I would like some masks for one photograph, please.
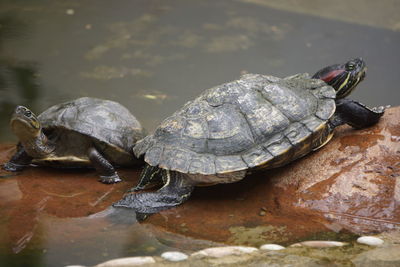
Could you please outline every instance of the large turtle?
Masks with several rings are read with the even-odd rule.
[[[164,186],[155,192],[129,193],[113,206],[132,208],[139,214],[149,214],[181,204],[189,197],[195,185],[229,183],[241,180],[250,170],[273,168],[282,166],[323,146],[331,139],[335,127],[346,123],[356,128],[362,128],[375,124],[384,113],[384,107],[370,109],[354,100],[345,99],[365,76],[365,63],[360,57],[341,64],[336,64],[322,69],[311,77],[307,74],[299,74],[281,79],[276,77],[256,74],[247,74],[237,80],[209,89],[162,122],[153,135],[149,135],[134,146],[134,152],[137,157],[143,156],[147,163],[141,175],[139,183],[134,192],[153,182],[163,182]]]
[[[122,181],[112,165],[127,166],[137,164],[141,162],[133,156],[131,150],[136,141],[144,137],[144,130],[136,118],[124,107],[113,101],[85,97],[52,106],[36,117],[34,113],[24,106],[17,106],[9,124],[13,132],[19,139],[16,152],[11,159],[2,167],[9,171],[18,171],[31,164],[72,167],[93,166],[100,175],[100,181],[104,183],[114,183]]]

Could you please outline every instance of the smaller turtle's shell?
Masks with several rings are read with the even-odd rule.
[[[87,97],[83,97],[78,99],[52,106],[39,115],[38,118],[41,123],[44,130],[52,129],[56,128],[61,129],[71,130],[95,139],[118,150],[129,151],[136,142],[144,136],[144,131],[141,125],[135,117],[124,107],[117,102]]]
[[[148,136],[135,145],[134,152],[136,156],[145,155],[144,159],[150,165],[186,173],[208,175],[229,173],[255,167],[271,168],[283,165],[306,154],[321,145],[329,138],[330,130],[327,126],[327,120],[335,113],[335,90],[321,80],[313,79],[307,74],[300,74],[282,79],[277,77],[254,74],[249,74],[243,76],[238,80],[209,89],[193,101],[188,102],[185,106],[163,121],[153,135]],[[199,182],[201,182],[201,176],[196,176]]]

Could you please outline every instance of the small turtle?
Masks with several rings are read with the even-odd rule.
[[[16,152],[8,163],[4,164],[3,169],[10,171],[19,171],[32,163],[40,165],[46,165],[62,167],[75,167],[92,166],[100,173],[100,181],[104,183],[115,183],[121,181],[113,165],[128,166],[140,163],[141,162],[132,155],[131,150],[136,141],[144,137],[144,130],[136,118],[124,107],[116,102],[85,97],[53,106],[46,110],[37,117],[27,107],[17,106],[10,122],[11,129],[19,139]]]
[[[118,202],[114,203],[115,207],[133,208],[138,214],[143,216],[176,206],[187,200],[196,185],[207,184],[231,183],[243,179],[248,172],[257,169],[268,169],[282,166],[323,146],[332,138],[334,128],[346,123],[355,128],[367,127],[378,122],[384,111],[384,107],[371,109],[353,100],[345,99],[364,78],[366,69],[365,63],[360,57],[341,64],[336,64],[322,69],[311,77],[307,74],[299,74],[281,79],[276,77],[256,74],[247,74],[237,80],[209,89],[162,122],[153,135],[149,135],[134,146],[134,154],[138,157],[144,156],[146,163],[138,185],[132,191],[139,190],[154,182],[161,182],[165,185],[156,192],[128,193]]]

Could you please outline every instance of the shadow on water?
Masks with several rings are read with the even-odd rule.
[[[302,72],[312,73],[324,66],[343,61],[353,57],[364,57],[368,66],[367,78],[353,97],[369,105],[400,105],[399,77],[398,72],[400,33],[398,29],[361,23],[353,23],[347,19],[309,15],[305,12],[292,12],[290,7],[276,9],[256,4],[266,1],[258,0],[213,1],[151,0],[122,0],[117,3],[102,0],[76,1],[1,1],[0,7],[0,142],[15,142],[8,127],[9,115],[16,105],[26,105],[37,113],[56,103],[83,96],[99,97],[118,101],[131,110],[150,133],[166,117],[205,89],[237,78],[242,73],[251,72],[284,76]],[[183,206],[152,218],[165,228],[149,224],[137,224],[129,214],[109,215],[102,213],[137,181],[139,170],[122,170],[125,182],[111,187],[99,184],[91,171],[71,171],[42,169],[27,171],[14,177],[1,171],[0,191],[0,262],[8,265],[57,266],[64,264],[92,264],[116,257],[139,255],[156,255],[165,250],[173,248],[192,250],[207,246],[209,242],[186,237],[190,230],[180,216],[188,212]],[[211,208],[207,211],[217,217],[222,215],[215,207],[220,207],[221,191],[231,191],[224,198],[235,205],[245,203],[247,192],[267,183],[260,179],[255,182],[196,190],[190,202],[200,209],[205,201]],[[243,226],[237,219],[240,215],[225,209],[227,221],[231,228],[217,233],[237,236],[231,243],[239,243],[246,239],[251,244],[258,244],[257,233],[283,234],[282,221],[274,221],[276,227],[262,229],[250,224]],[[0,151],[2,162],[11,155],[11,147],[3,147]],[[255,219],[260,219],[259,213],[264,204],[260,202],[251,215]],[[278,212],[282,210],[265,191],[274,210]],[[171,234],[162,229],[178,228],[180,234]],[[310,220],[317,229],[322,231],[324,224]],[[203,233],[189,233],[195,238],[201,239]],[[210,226],[200,225],[204,231],[212,231]],[[350,4],[342,0],[343,9],[347,9]],[[299,226],[294,233],[302,233],[303,229]],[[379,10],[369,9],[376,17]],[[299,222],[306,216],[299,213]],[[168,218],[177,223],[172,226]],[[202,197],[203,192],[211,198]],[[344,14],[336,11],[337,16]]]

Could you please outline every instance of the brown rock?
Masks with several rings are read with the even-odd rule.
[[[112,185],[106,185],[97,181],[98,178],[94,170],[76,169],[35,168],[31,167],[20,172],[14,173],[8,172],[0,168],[0,218],[7,218],[0,222],[1,228],[7,231],[7,240],[1,240],[0,246],[7,242],[15,254],[24,249],[37,232],[38,226],[43,224],[43,215],[49,215],[53,218],[69,218],[84,217],[101,211],[107,208],[114,202],[121,198],[127,189],[131,187],[134,181],[123,182]],[[15,145],[8,145],[0,144],[0,166],[11,157],[15,150]],[[125,178],[137,178],[139,170],[119,170],[120,175]],[[66,233],[64,229],[60,229],[59,238],[80,238],[81,232],[76,236]],[[103,225],[97,225],[90,230],[98,230]],[[52,227],[58,227],[53,222]],[[62,237],[64,234],[69,237]]]
[[[400,225],[400,177],[400,108],[389,109],[379,125],[363,130],[354,130],[349,127],[343,127],[338,130],[335,138],[324,148],[280,169],[255,173],[238,183],[197,188],[190,199],[183,205],[150,217],[144,225],[133,225],[131,230],[137,234],[133,237],[138,240],[145,240],[145,231],[150,231],[161,240],[169,239],[187,249],[193,242],[184,243],[187,236],[199,239],[238,245],[259,246],[266,243],[290,244],[299,239],[326,239],[325,231],[338,232],[344,229],[357,233],[367,233],[392,229]],[[22,172],[14,174],[0,170],[0,200],[0,217],[8,219],[1,222],[2,229],[7,232],[7,239],[14,252],[21,251],[31,239],[38,235],[40,225],[51,225],[53,239],[47,241],[55,244],[77,240],[93,240],[94,244],[99,235],[112,239],[122,240],[127,236],[125,231],[101,231],[105,227],[111,227],[109,222],[93,224],[91,220],[71,223],[66,227],[61,218],[82,217],[104,210],[121,197],[127,189],[137,182],[140,170],[136,169],[118,171],[126,181],[115,185],[106,185],[99,183],[95,172],[90,170],[74,170],[43,168],[28,168]],[[0,145],[0,164],[6,162],[14,151],[14,145]],[[261,211],[265,212],[267,216],[260,216]],[[335,238],[329,240],[342,241]]]
[[[184,204],[174,209],[165,211],[150,217],[147,222],[164,230],[181,233],[180,224],[186,223],[187,228],[186,235],[232,244],[257,246],[269,242],[289,243],[300,238],[306,238],[310,236],[322,238],[314,235],[326,232],[338,232],[345,230],[359,234],[389,230],[400,226],[400,107],[388,109],[379,124],[363,130],[355,130],[347,126],[340,127],[330,143],[318,151],[279,169],[254,173],[238,183],[197,188],[190,199]],[[268,216],[259,216],[261,206]]]
[[[0,169],[0,248],[3,253],[9,253],[8,257],[13,257],[14,253],[24,253],[24,249],[42,249],[42,243],[46,243],[44,251],[49,255],[56,253],[59,264],[63,266],[67,263],[76,263],[73,255],[80,255],[89,248],[99,253],[90,253],[84,257],[92,262],[98,262],[105,258],[118,257],[119,253],[129,248],[142,251],[147,254],[164,247],[163,241],[173,247],[181,247],[191,252],[212,246],[219,246],[224,245],[204,240],[196,240],[180,235],[163,231],[135,223],[135,217],[130,210],[119,210],[110,217],[106,216],[112,203],[120,199],[127,190],[137,183],[140,172],[139,168],[125,169],[117,169],[124,181],[113,185],[106,185],[97,181],[98,176],[94,170],[86,169],[63,169],[36,167],[30,167],[20,172],[12,173]],[[15,145],[0,144],[0,165],[7,161],[15,151]],[[76,254],[64,253],[66,246],[70,251],[77,251]],[[187,226],[181,222],[180,227],[182,231],[187,230]],[[154,236],[158,237],[162,242],[157,241]]]

